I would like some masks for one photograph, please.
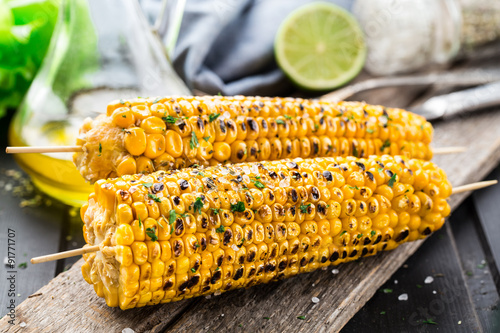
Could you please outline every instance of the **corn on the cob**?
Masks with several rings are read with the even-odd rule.
[[[375,254],[380,251],[393,249],[402,243],[425,237],[442,226],[451,209],[445,199],[451,194],[451,186],[442,170],[431,162],[384,155],[367,159],[348,157],[285,160],[158,172],[147,175],[126,175],[119,178],[97,181],[88,203],[81,208],[86,243],[100,245],[101,252],[84,255],[83,277],[110,306],[119,306],[123,309],[173,301],[250,286]]]
[[[206,166],[229,162],[233,163],[296,158],[339,156],[367,157],[371,155],[404,155],[411,158],[430,159],[433,154],[429,146],[432,136],[432,126],[422,117],[400,109],[393,109],[356,102],[343,102],[337,103],[289,98],[235,97],[192,97],[153,99],[139,99],[112,103],[108,106],[107,115],[100,116],[92,122],[89,118],[81,129],[77,144],[83,145],[83,152],[75,154],[74,161],[81,174],[89,181],[94,182],[99,179],[124,175],[182,168],[196,164]]]

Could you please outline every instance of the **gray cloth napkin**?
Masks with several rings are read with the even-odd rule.
[[[295,88],[279,68],[275,60],[273,47],[275,35],[281,23],[290,12],[302,5],[314,1],[310,0],[187,0],[185,11],[173,59],[174,68],[191,89],[198,90],[209,94],[238,95],[236,94],[270,96],[291,94]],[[141,0],[142,5],[150,20],[154,19],[160,7],[159,0]],[[348,0],[331,1],[349,10],[352,1]],[[159,31],[162,36],[166,31]]]

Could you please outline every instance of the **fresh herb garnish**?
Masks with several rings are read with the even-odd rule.
[[[353,146],[353,156],[355,157],[359,157],[358,152],[358,150],[356,146]]]
[[[207,143],[211,137],[209,136],[204,137],[203,138]]]
[[[366,132],[370,134],[374,133],[374,130],[372,129],[366,129]]]
[[[304,316],[298,316],[297,319],[304,320],[307,318]]]
[[[140,217],[138,217],[139,223],[139,227],[142,228],[142,222]]]
[[[394,184],[396,181],[396,177],[398,176],[394,173],[391,178],[390,178],[388,182],[388,186],[392,188]]]
[[[153,242],[157,241],[158,237],[157,239],[156,233],[154,228],[147,228],[146,231],[146,235],[150,237]]]
[[[231,204],[230,207],[231,212],[243,212],[245,211],[245,207],[244,202],[240,201],[239,200],[237,204]]]
[[[284,125],[285,123],[285,121],[281,119],[277,119],[276,122],[278,124],[280,124]]]
[[[22,269],[27,268],[27,262],[22,262],[24,263],[20,263],[18,266],[18,268],[24,268]]]
[[[142,183],[143,186],[147,188],[149,188],[154,184],[150,182],[146,182],[148,183]]]
[[[219,233],[223,233],[225,230],[224,226],[221,225],[219,228],[216,228],[216,232]]]
[[[267,317],[263,317],[263,319],[269,320],[271,318]]]
[[[198,211],[198,214],[201,214],[204,204],[201,198],[202,197],[197,197],[193,205],[194,212]]]
[[[293,118],[292,117],[288,115],[284,115],[285,118],[289,120]]]
[[[370,234],[372,237],[376,234],[376,231],[372,230]]]
[[[190,148],[193,149],[198,147],[199,145],[198,139],[194,131],[193,130],[191,137],[190,144]]]
[[[152,199],[156,202],[160,203],[161,201],[161,199],[155,195],[150,193],[148,193],[148,197],[151,199]]]
[[[259,181],[257,180],[251,179],[251,181],[256,187],[261,189],[265,188],[265,185]]]
[[[99,149],[98,147],[99,152],[98,156],[101,156],[102,150],[102,146],[100,142],[99,143]]]
[[[162,98],[158,97],[153,101],[153,105],[154,104],[158,103],[161,99]]]
[[[381,147],[380,146],[380,151],[382,152],[386,149],[384,148],[390,147],[390,142],[389,140],[385,140],[385,141]]]
[[[345,229],[344,232],[343,230],[339,236],[341,237],[347,232]]]
[[[431,319],[426,319],[428,320],[423,320],[423,323],[428,324],[437,325],[439,324]]]
[[[210,208],[213,212],[213,214],[219,214],[219,213],[221,209],[219,208]]]
[[[386,311],[381,311],[380,313],[381,315],[385,315],[386,313]]]
[[[360,189],[356,186],[349,186],[347,187],[353,190],[358,190]]]
[[[191,268],[191,270],[194,274],[196,271],[196,269],[195,268]]]
[[[170,209],[169,216],[169,224],[173,224],[174,223],[176,219],[176,215],[177,215],[174,209],[172,209],[171,211]]]
[[[387,294],[388,293],[392,293],[393,291],[393,290],[389,288],[386,288],[382,290],[383,292]]]
[[[175,124],[177,122],[177,118],[176,118],[172,116],[169,115],[165,117],[161,117],[163,118],[161,119],[167,123],[171,124]]]
[[[124,105],[125,103],[126,102],[122,99],[119,100],[120,104]]]
[[[363,234],[358,234],[357,237],[358,239],[362,238]]]
[[[308,209],[311,205],[311,203],[310,203],[306,205],[301,204],[299,208],[302,213],[305,214],[307,213]]]
[[[220,113],[216,113],[218,114],[210,114],[209,117],[209,122],[212,122],[216,120],[220,115]]]

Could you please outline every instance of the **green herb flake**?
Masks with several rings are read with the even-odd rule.
[[[426,319],[428,320],[423,320],[423,323],[428,324],[434,325],[438,325],[439,324],[431,319]]]
[[[191,137],[190,144],[190,148],[193,149],[198,147],[199,146],[199,142],[197,137],[194,131],[193,130]]]
[[[157,238],[155,230],[154,228],[147,228],[146,231],[146,235],[150,237],[153,242],[157,241],[158,240],[158,236]]]
[[[237,204],[231,204],[230,207],[231,212],[243,212],[245,211],[245,207],[244,202],[240,201],[239,200]]]
[[[143,186],[147,188],[149,188],[154,184],[150,182],[146,182],[148,183],[142,183]]]
[[[389,294],[387,293],[392,293],[393,291],[393,289],[387,288],[386,288],[382,290],[384,293]]]
[[[172,116],[169,115],[165,117],[162,117],[162,120],[167,123],[171,124],[175,124],[177,122],[177,118],[176,118]]]
[[[339,236],[341,237],[348,231],[345,230],[341,232]]]
[[[421,130],[424,130],[423,124],[420,125]]]
[[[268,317],[263,317],[263,319],[267,320],[271,319]]]
[[[127,118],[127,115],[123,114],[125,115],[122,115],[123,118]]]
[[[376,234],[376,231],[372,230],[370,234],[372,237]]]
[[[306,205],[301,204],[299,208],[302,213],[305,214],[306,214],[308,210],[311,205],[311,203],[310,203]]]
[[[303,316],[298,316],[297,319],[304,320],[306,319],[306,316],[301,315]]]
[[[209,117],[209,122],[212,122],[216,120],[220,115],[220,113],[216,113],[218,114],[210,114]]]
[[[148,195],[149,198],[154,200],[156,202],[160,203],[161,201],[161,199],[155,195],[150,193]]]
[[[18,268],[23,268],[23,269],[27,268],[27,262],[22,262],[24,263],[20,263],[18,266]]]
[[[139,223],[139,227],[142,228],[142,222],[140,217],[138,217]]]
[[[388,182],[388,186],[392,188],[394,184],[396,181],[396,177],[398,176],[394,173],[391,178],[390,178]]]
[[[381,315],[385,315],[386,313],[386,311],[381,311],[380,313]]]
[[[280,124],[284,125],[285,123],[285,121],[281,119],[277,119],[276,122],[278,124]]]
[[[198,214],[201,214],[204,204],[201,198],[202,197],[197,197],[195,201],[193,206],[194,212],[198,211]]]
[[[289,120],[293,119],[292,118],[292,117],[288,115],[284,115],[285,118]]]
[[[102,150],[102,146],[100,142],[99,143],[99,149],[98,147],[99,152],[98,156],[101,156]]]
[[[374,130],[372,129],[366,129],[366,132],[370,134],[373,134],[374,132]]]
[[[358,158],[359,157],[358,152],[358,150],[356,146],[353,146],[353,156]]]
[[[423,286],[419,284],[417,284],[416,287],[418,288],[422,288]]]
[[[466,275],[469,276],[473,276],[473,272],[471,271],[466,271]]]
[[[219,213],[221,209],[219,208],[210,208],[213,212],[213,214],[217,214],[215,215],[219,214]]]
[[[177,215],[174,209],[172,209],[171,211],[170,209],[169,216],[169,224],[173,224],[174,223],[176,219],[176,215]]]
[[[153,105],[154,104],[158,103],[161,99],[162,98],[158,97],[153,101]]]
[[[126,102],[122,99],[119,100],[120,104],[124,105],[125,103]]]
[[[211,137],[209,136],[204,137],[203,138],[207,143]]]
[[[353,190],[359,190],[359,187],[356,186],[352,187],[354,186],[349,186],[347,187]]]
[[[381,147],[380,146],[380,151],[382,152],[386,149],[384,148],[390,147],[390,142],[389,140],[385,140],[385,141]]]
[[[224,233],[225,229],[224,226],[221,225],[219,228],[216,228],[216,232],[219,233]]]
[[[265,188],[265,185],[259,181],[257,180],[251,179],[251,181],[256,187],[261,189]]]
[[[195,249],[201,248],[200,247],[200,246],[198,242],[198,241],[194,243],[194,245]]]
[[[358,234],[357,237],[359,239],[363,237],[363,234]]]
[[[191,268],[191,272],[195,273],[196,271],[196,269],[195,268]]]

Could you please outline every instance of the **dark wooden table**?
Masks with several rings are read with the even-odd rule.
[[[500,185],[476,192],[455,211],[443,229],[433,234],[353,317],[343,328],[343,332],[383,331],[388,332],[500,332],[499,290],[500,286]],[[0,315],[5,315],[12,298],[17,305],[35,293],[55,276],[69,268],[79,258],[75,258],[39,265],[32,265],[28,262],[31,257],[80,247],[84,243],[78,211],[41,195],[35,190],[26,190],[27,178],[20,170],[11,156],[4,154],[3,149],[7,144],[7,131],[9,118],[3,118],[0,124],[0,259],[8,256],[9,228],[15,241],[14,250],[16,264],[13,269],[3,266],[0,282]],[[405,106],[437,92],[427,88],[412,89],[399,93],[398,89],[386,89],[374,98],[372,93],[355,97],[370,102]],[[15,271],[15,296],[9,295],[10,284],[8,280],[10,269]],[[500,167],[497,167],[486,179],[500,179]],[[162,329],[167,331],[176,324],[179,318],[170,318],[170,324]],[[262,326],[255,329],[266,332],[266,319],[262,319]],[[408,300],[397,300],[403,294],[408,294]],[[301,282],[309,280],[301,278]]]

